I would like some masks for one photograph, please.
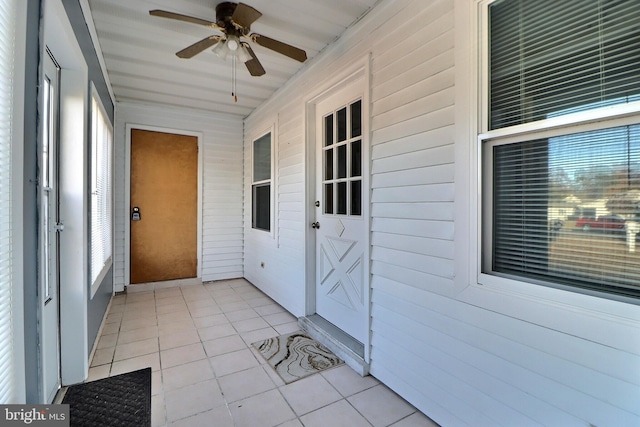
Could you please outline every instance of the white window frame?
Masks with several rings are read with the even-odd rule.
[[[472,200],[472,206],[477,206],[475,226],[477,237],[475,267],[478,284],[497,291],[519,296],[552,299],[560,295],[556,291],[570,291],[573,295],[563,292],[564,301],[584,305],[584,296],[596,296],[610,300],[614,305],[617,300],[640,305],[640,299],[584,289],[579,287],[548,282],[538,282],[526,279],[501,277],[483,271],[483,253],[491,253],[492,241],[482,235],[483,224],[487,232],[487,226],[491,224],[491,189],[492,185],[491,172],[483,163],[485,145],[498,141],[501,143],[526,141],[546,137],[635,124],[640,124],[640,102],[635,102],[605,107],[493,130],[489,130],[489,34],[488,27],[489,5],[499,0],[482,0],[477,3],[479,18],[478,22],[480,38],[478,49],[478,115],[476,155],[478,178],[476,190],[479,196],[477,200]]]
[[[259,133],[251,139],[250,144],[251,155],[250,174],[251,179],[249,191],[250,191],[250,219],[251,229],[257,232],[269,234],[271,237],[275,237],[275,179],[274,175],[275,167],[275,125],[271,125],[269,128]],[[264,185],[268,183],[270,187],[269,209],[270,219],[269,230],[254,227],[254,218],[255,208],[253,198],[253,188],[257,185]],[[270,178],[267,180],[262,180],[256,181],[254,177],[254,164],[255,160],[254,145],[256,141],[270,133]]]
[[[90,211],[90,266],[89,270],[91,291],[92,298],[100,286],[113,263],[113,233],[114,225],[113,180],[113,127],[95,87],[92,83],[91,102],[91,144]],[[107,205],[102,207],[97,219],[94,215],[95,204],[101,202]],[[107,172],[107,178],[98,182],[98,176],[100,172]],[[103,199],[98,199],[100,189],[107,193]],[[100,160],[106,161],[107,165],[99,164]],[[96,234],[99,234],[99,242],[95,241]],[[106,159],[99,154],[106,154]],[[102,146],[105,142],[107,147]],[[102,185],[102,189],[97,187]]]

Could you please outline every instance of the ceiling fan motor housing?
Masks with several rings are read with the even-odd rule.
[[[249,33],[250,28],[248,27],[242,29],[238,29],[233,23],[231,19],[235,10],[237,6],[237,3],[231,2],[221,2],[216,7],[216,23],[221,27],[223,27],[228,35],[234,35],[239,37],[245,35]]]

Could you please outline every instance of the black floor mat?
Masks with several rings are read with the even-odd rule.
[[[129,427],[151,427],[151,367],[140,370],[69,387],[62,403],[70,405],[70,426],[112,427],[116,426]]]

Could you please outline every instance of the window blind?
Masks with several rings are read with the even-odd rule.
[[[636,251],[636,239],[640,239],[640,125],[617,127],[510,144],[493,146],[493,271],[503,273],[628,295],[640,295],[640,245]]]
[[[12,179],[12,170],[11,165],[12,151],[13,89],[15,0],[0,1],[0,344],[0,400],[0,404],[13,403],[15,398],[14,327],[12,309],[13,300],[12,295],[13,278],[12,269],[13,256],[12,249]]]
[[[112,128],[94,92],[92,103],[92,186],[91,209],[91,262],[90,269],[92,286],[99,285],[98,281],[102,278],[105,271],[110,265],[112,253],[112,178],[111,174],[112,166]]]
[[[560,115],[611,105],[640,100],[640,8],[635,0],[565,0],[559,1],[537,0],[502,0],[491,4],[489,8],[490,42],[490,128],[494,129],[526,123]]]
[[[270,231],[271,220],[270,216],[271,210],[271,143],[271,134],[270,132],[253,141],[253,156],[252,211],[252,227],[261,230]]]

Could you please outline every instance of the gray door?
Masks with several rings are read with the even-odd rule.
[[[40,314],[39,327],[40,374],[42,381],[41,395],[44,402],[52,402],[60,385],[59,307],[59,234],[62,229],[62,225],[59,219],[58,166],[59,84],[60,69],[48,50],[45,55],[40,100],[40,129],[38,161],[39,175],[38,179],[39,215],[39,265],[38,269]]]

